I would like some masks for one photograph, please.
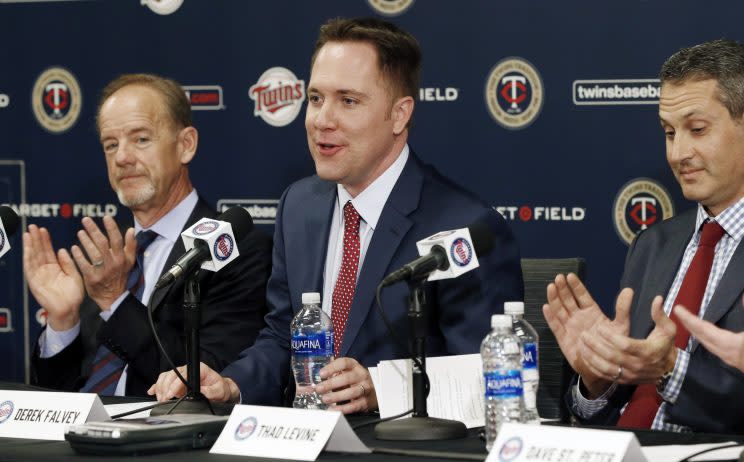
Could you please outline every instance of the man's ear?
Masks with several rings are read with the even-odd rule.
[[[180,162],[185,165],[189,163],[193,158],[196,152],[198,144],[198,131],[192,126],[190,127],[186,127],[181,130],[178,135],[179,155]]]
[[[401,134],[408,125],[413,113],[415,103],[413,97],[409,96],[401,97],[393,103],[391,111],[391,116],[393,120],[393,133],[397,135]]]

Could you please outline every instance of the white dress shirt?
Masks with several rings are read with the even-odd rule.
[[[409,157],[409,148],[406,144],[397,159],[372,183],[353,199],[341,184],[337,184],[337,198],[329,234],[326,258],[324,269],[324,278],[322,308],[330,318],[332,309],[332,295],[341,267],[343,252],[344,221],[343,208],[349,199],[360,216],[360,255],[357,273],[357,277],[361,270],[368,247],[384,206],[404,167]]]

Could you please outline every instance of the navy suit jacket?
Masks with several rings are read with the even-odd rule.
[[[60,352],[49,358],[41,358],[37,341],[32,359],[31,383],[64,391],[77,391],[84,385],[91,371],[99,345],[104,344],[128,363],[126,395],[146,396],[146,391],[157,379],[159,373],[171,369],[159,350],[151,334],[145,306],[132,295],[128,295],[107,322],[100,317],[101,310],[93,300],[86,296],[80,308],[80,333],[73,342]],[[222,368],[237,357],[239,352],[253,342],[263,325],[262,319],[265,314],[265,287],[269,272],[271,241],[269,237],[254,229],[239,245],[240,256],[218,272],[200,271],[201,300],[200,359],[213,367]],[[153,319],[164,347],[175,364],[184,364],[187,359],[185,344],[183,308],[183,280],[179,280],[171,286],[155,290],[151,297],[151,304],[154,308]],[[186,229],[202,217],[213,217],[217,215],[201,198],[187,221]],[[167,271],[185,251],[182,239],[177,239],[164,265],[163,272]]]
[[[368,248],[358,280],[339,356],[354,358],[366,367],[375,366],[378,361],[406,357],[408,353],[399,349],[390,337],[374,304],[376,287],[385,275],[418,257],[416,242],[439,231],[465,227],[476,221],[485,222],[496,236],[494,250],[487,256],[479,257],[480,267],[455,279],[427,283],[428,319],[427,355],[432,356],[477,353],[482,339],[489,330],[491,314],[503,312],[504,301],[523,300],[523,285],[518,246],[504,219],[495,210],[443,177],[431,167],[423,165],[412,153],[408,160],[384,207]],[[277,215],[272,270],[267,289],[268,313],[265,326],[254,346],[241,352],[241,358],[226,368],[222,374],[235,380],[241,391],[243,403],[280,405],[283,391],[291,379],[290,374],[290,323],[295,313],[301,309],[301,293],[306,292],[322,292],[328,238],[337,192],[337,185],[314,176],[295,182],[283,194]],[[401,283],[382,290],[381,304],[399,338],[407,339],[409,328],[406,316],[409,290],[406,284]]]
[[[693,431],[740,433],[744,428],[744,373],[727,365],[694,340],[689,365],[676,403],[667,406],[667,420],[675,424],[689,426]],[[696,213],[693,209],[649,228],[637,237],[628,252],[621,286],[634,288],[634,296],[631,314],[631,337],[645,339],[654,327],[651,315],[651,302],[657,294],[666,297],[681,263],[685,249],[694,232]],[[744,311],[741,298],[744,287],[744,246],[740,243],[730,261],[705,311],[704,318],[722,328],[737,332],[744,330]],[[636,386],[620,386],[610,398],[608,406],[590,419],[589,424],[614,425],[618,420],[620,410],[629,400]],[[569,396],[569,409],[572,404]]]

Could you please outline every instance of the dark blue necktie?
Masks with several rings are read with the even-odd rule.
[[[80,391],[109,396],[113,395],[126,363],[104,345],[100,345],[97,351],[90,376]],[[128,277],[127,284],[127,290],[141,302],[145,284],[143,259],[145,251],[158,235],[155,231],[140,231],[136,237],[137,242],[136,261]]]

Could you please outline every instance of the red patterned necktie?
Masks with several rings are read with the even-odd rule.
[[[360,240],[359,236],[360,222],[360,216],[349,200],[344,207],[344,230],[342,263],[332,295],[332,320],[334,331],[334,353],[337,358],[343,341],[345,327],[354,297],[360,253]]]
[[[682,305],[695,315],[699,313],[700,307],[708,282],[716,246],[725,232],[717,222],[709,221],[703,225],[700,240],[696,252],[684,277],[673,306]],[[618,421],[617,426],[632,428],[650,428],[661,404],[661,398],[656,390],[655,384],[642,384],[637,386],[624,412]],[[676,323],[675,347],[685,350],[689,339],[690,333],[673,313],[669,316]]]

